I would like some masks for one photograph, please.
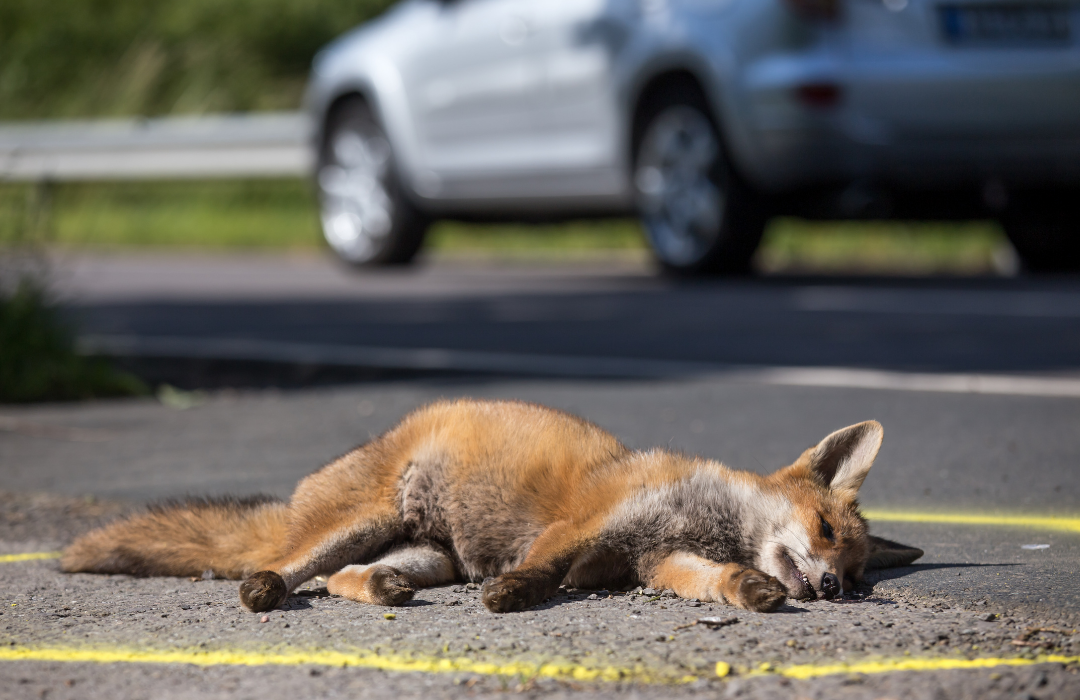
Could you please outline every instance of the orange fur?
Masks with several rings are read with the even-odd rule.
[[[410,597],[415,588],[461,578],[486,579],[482,598],[490,610],[503,612],[537,605],[564,582],[579,586],[610,586],[644,580],[684,595],[759,610],[774,610],[788,594],[798,597],[834,593],[829,581],[861,576],[872,545],[854,499],[881,442],[881,426],[871,421],[833,433],[787,468],[767,477],[732,470],[715,461],[658,450],[633,452],[594,424],[555,410],[519,402],[464,400],[434,403],[414,411],[384,435],[328,464],[300,482],[288,504],[199,503],[158,509],[81,537],[64,555],[64,570],[184,575],[210,568],[223,575],[245,579],[240,599],[252,610],[272,609],[298,584],[318,574],[332,574],[330,590],[363,603],[394,604]]]

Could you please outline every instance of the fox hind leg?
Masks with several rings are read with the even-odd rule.
[[[457,575],[452,559],[442,550],[429,545],[417,545],[397,548],[373,563],[362,565],[348,565],[330,577],[327,586],[329,592],[358,602],[388,606],[399,605],[411,599],[418,588],[438,585],[456,580]]]
[[[325,518],[325,525],[308,524],[297,533],[291,532],[293,543],[287,555],[268,566],[266,570],[254,573],[240,585],[241,603],[252,612],[262,612],[276,608],[282,604],[290,592],[303,582],[317,575],[335,572],[352,563],[369,559],[403,534],[400,513],[391,507],[376,510],[366,509],[351,520],[339,517]]]
[[[531,546],[525,558],[517,568],[485,581],[482,590],[482,601],[490,611],[499,613],[520,611],[538,604],[553,595],[581,553],[587,549],[592,541],[586,529],[562,520],[551,525],[538,536]]]

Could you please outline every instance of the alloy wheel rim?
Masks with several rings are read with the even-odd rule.
[[[640,146],[634,178],[639,210],[648,235],[656,253],[665,263],[681,266],[692,265],[702,260],[710,251],[719,235],[726,202],[725,194],[713,179],[713,174],[720,151],[719,141],[708,118],[697,109],[679,104],[662,112],[648,125]]]
[[[331,135],[327,163],[319,169],[317,180],[321,195],[321,222],[324,235],[328,243],[341,257],[352,262],[365,262],[375,257],[384,246],[393,224],[393,206],[387,184],[390,162],[390,145],[381,134],[365,134],[355,128],[342,128]]]

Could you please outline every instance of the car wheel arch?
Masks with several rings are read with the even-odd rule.
[[[315,143],[320,150],[326,145],[327,125],[331,116],[337,111],[341,109],[348,103],[354,100],[362,101],[372,112],[380,122],[384,122],[377,100],[373,99],[371,90],[358,86],[350,86],[336,92],[332,97],[326,100],[324,108],[320,110],[318,121],[316,125]]]
[[[633,164],[636,148],[644,127],[642,120],[647,111],[647,100],[652,96],[663,93],[672,83],[681,81],[701,95],[709,109],[708,115],[719,134],[722,146],[736,175],[745,182],[748,181],[740,166],[737,152],[732,147],[726,125],[723,108],[718,93],[718,89],[711,90],[706,86],[719,84],[715,81],[701,77],[705,71],[698,67],[691,67],[691,63],[666,63],[644,76],[637,84],[628,103],[628,125],[626,131],[625,153],[629,154],[628,163]]]
[[[697,233],[686,227],[686,216],[673,216],[672,211],[697,211],[683,209],[680,192],[685,186],[684,177],[677,175],[669,194],[647,194],[638,204],[646,234],[661,266],[667,272],[679,275],[714,274],[744,274],[750,271],[750,260],[759,242],[768,216],[761,197],[731,162],[729,144],[714,102],[700,79],[687,69],[677,69],[660,73],[644,83],[632,112],[629,144],[631,189],[638,187],[638,169],[643,162],[650,169],[667,166],[650,165],[657,157],[654,124],[685,124],[689,134],[695,134],[694,121],[685,115],[668,117],[672,107],[697,113],[709,126],[698,127],[697,135],[703,134],[702,128],[711,131],[713,142],[718,149],[717,162],[708,178],[723,194],[719,201],[728,203],[720,211],[728,212],[711,225],[706,218],[691,224]],[[704,235],[707,231],[717,231],[714,238]],[[689,172],[676,167],[672,173]],[[699,190],[695,185],[686,192]]]

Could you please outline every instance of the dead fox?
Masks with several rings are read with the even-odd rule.
[[[161,505],[82,536],[67,549],[60,564],[66,572],[123,573],[144,576],[197,576],[210,569],[219,577],[242,579],[240,602],[257,613],[279,607],[294,588],[317,575],[329,573],[328,591],[362,603],[397,605],[409,600],[418,588],[463,580],[482,581],[482,602],[494,613],[533,607],[553,595],[561,584],[582,588],[624,588],[635,585],[673,590],[678,596],[732,604],[752,611],[773,611],[787,599],[833,598],[854,585],[868,568],[907,565],[923,551],[870,536],[855,499],[881,445],[882,425],[872,420],[831,433],[789,465],[766,477],[728,468],[716,461],[662,450],[632,451],[592,423],[556,410],[523,402],[462,400],[437,402],[416,410],[382,436],[356,448],[302,480],[288,503],[265,498],[192,500]]]

